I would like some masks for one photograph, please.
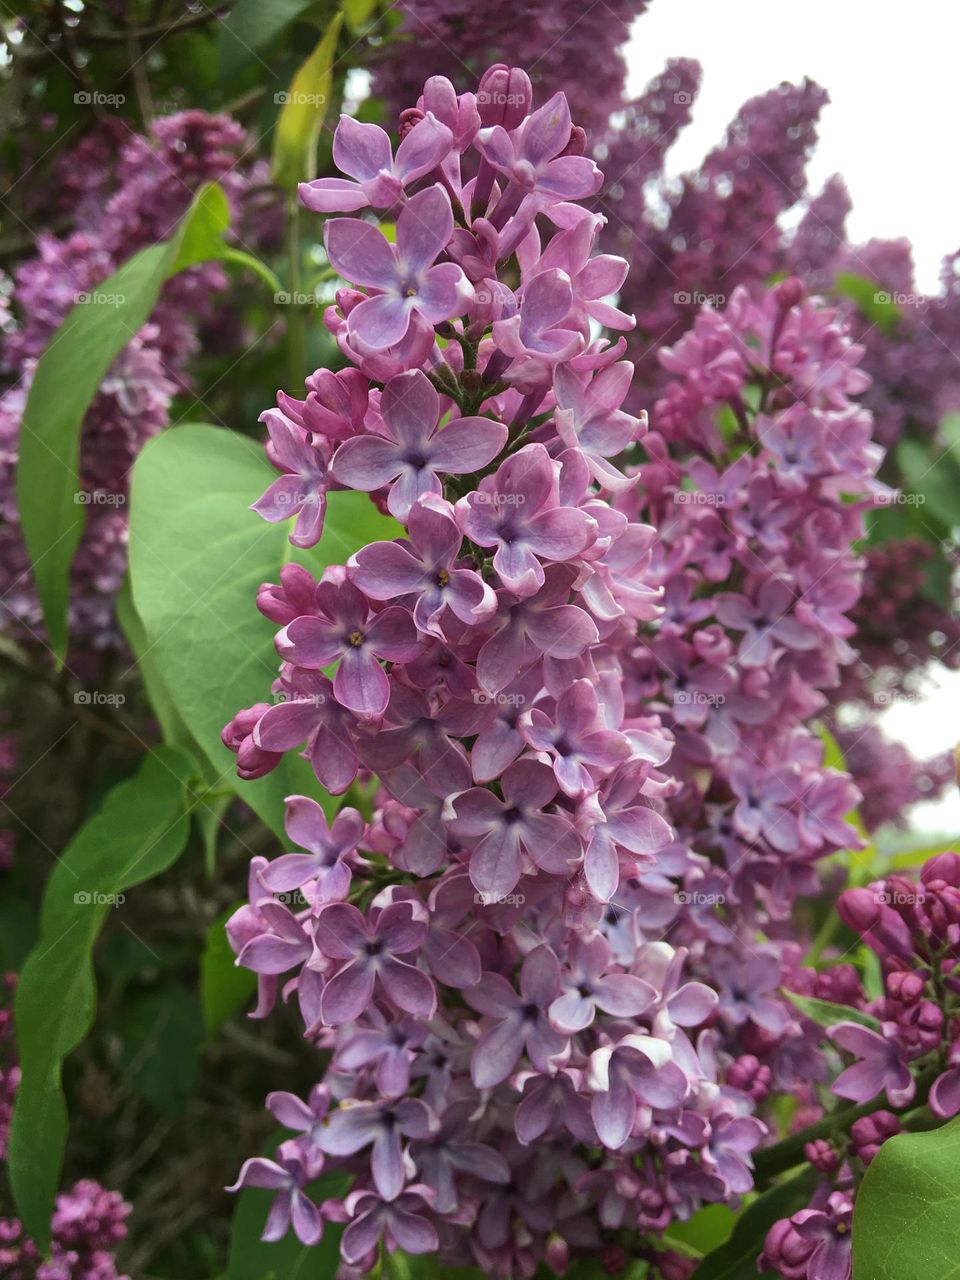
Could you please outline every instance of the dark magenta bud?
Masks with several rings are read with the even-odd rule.
[[[511,68],[503,64],[496,64],[488,69],[481,78],[477,94],[477,104],[482,126],[489,127],[500,125],[509,130],[516,128],[528,116],[532,103],[532,85],[526,72],[519,68]]]
[[[838,901],[837,908],[841,918],[848,927],[861,934],[868,932],[878,924],[881,916],[880,905],[875,894],[864,888],[854,888],[843,892]]]
[[[896,1116],[888,1111],[880,1110],[854,1121],[850,1132],[851,1144],[855,1153],[864,1164],[869,1164],[885,1141],[900,1132],[900,1123]]]

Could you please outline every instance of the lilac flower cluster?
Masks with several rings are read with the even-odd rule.
[[[658,710],[675,737],[668,812],[678,839],[657,855],[657,865],[613,901],[641,908],[641,918],[687,947],[705,979],[720,982],[719,1016],[733,1060],[746,1053],[765,1068],[773,1089],[795,1091],[825,1077],[826,1064],[812,1029],[777,993],[798,964],[794,911],[797,897],[819,891],[817,864],[830,854],[862,844],[847,818],[858,797],[849,777],[825,765],[823,743],[812,722],[827,708],[827,694],[852,656],[849,611],[858,598],[862,564],[852,548],[863,532],[864,513],[885,488],[875,479],[882,452],[871,442],[870,417],[849,398],[864,387],[859,355],[840,318],[788,278],[756,301],[739,289],[723,312],[705,308],[680,342],[660,354],[673,379],[655,409],[656,431],[645,436],[643,515],[659,529],[652,565],[664,585],[664,615],[625,662],[627,711]],[[617,496],[618,509],[633,517],[636,493]]]
[[[149,138],[128,133],[122,141],[110,131],[116,150],[85,141],[61,167],[58,183],[73,195],[72,231],[62,236],[43,231],[36,241],[36,256],[23,262],[15,272],[12,305],[14,321],[0,337],[0,373],[8,383],[0,398],[0,619],[28,642],[42,632],[41,615],[20,530],[15,481],[22,417],[36,361],[73,305],[87,297],[132,253],[169,235],[199,186],[207,180],[220,180],[236,205],[247,183],[236,167],[244,141],[243,129],[227,117],[190,110],[154,122]],[[120,641],[113,617],[113,600],[125,572],[127,527],[125,509],[129,468],[143,443],[167,424],[171,398],[186,386],[185,366],[198,347],[197,327],[227,282],[220,265],[206,263],[170,280],[152,317],[116,359],[83,421],[79,501],[87,505],[86,531],[75,561],[71,609],[72,636],[85,648],[112,647]]]
[[[636,350],[640,395],[661,390],[664,378],[657,367],[656,349],[663,341],[675,341],[691,324],[703,300],[727,300],[739,284],[756,289],[783,267],[784,238],[777,219],[805,193],[805,164],[816,140],[816,121],[828,96],[810,80],[798,85],[783,84],[746,102],[727,130],[721,144],[709,152],[697,170],[670,182],[660,176],[666,151],[690,117],[700,78],[700,65],[689,60],[673,60],[640,98],[628,106],[624,126],[612,129],[604,144],[612,159],[600,207],[609,220],[604,236],[605,246],[628,257],[630,268],[620,300],[637,315]],[[659,199],[652,201],[648,190],[658,177]]]
[[[957,993],[960,989],[960,855],[949,851],[925,862],[918,882],[895,874],[864,888],[847,889],[839,899],[840,916],[880,959],[884,984],[883,996],[869,1002],[856,984],[848,985],[841,1002],[859,1011],[857,1020],[841,1021],[829,1028],[828,1036],[847,1064],[833,1082],[831,1091],[839,1098],[863,1104],[878,1101],[877,1109],[856,1119],[846,1130],[807,1144],[804,1155],[823,1178],[808,1207],[772,1225],[759,1263],[788,1280],[849,1280],[852,1268],[850,1229],[856,1190],[865,1167],[873,1160],[883,1143],[903,1129],[904,1117],[897,1114],[926,1100],[934,1116],[942,1121],[960,1113],[960,1023],[957,1018]]]
[[[629,38],[631,23],[647,9],[649,0],[618,0],[586,7],[574,0],[525,0],[521,5],[492,2],[481,10],[467,0],[407,0],[396,36],[377,61],[373,90],[397,114],[419,95],[422,79],[418,69],[426,66],[450,79],[460,89],[471,88],[495,55],[508,49],[515,63],[528,67],[538,98],[544,100],[563,88],[575,119],[594,136],[605,131],[610,116],[621,109],[627,67],[622,51]]]
[[[323,233],[330,262],[347,282],[325,320],[353,367],[310,376],[303,401],[284,395],[265,415],[269,455],[282,474],[255,507],[270,521],[297,515],[292,541],[307,546],[318,539],[331,486],[369,491],[403,526],[404,537],[367,546],[319,580],[295,564],[259,594],[259,609],[279,625],[276,698],[240,712],[223,731],[243,777],[265,775],[288,750],[303,748],[322,786],[335,795],[354,789],[332,823],[308,796],[287,799],[287,835],[302,852],[251,862],[250,900],[227,925],[238,962],[258,973],[260,1018],[280,995],[297,1000],[309,1041],[331,1054],[328,1072],[305,1101],[282,1091],[267,1098],[273,1116],[295,1133],[272,1158],[247,1160],[237,1182],[276,1190],[265,1238],[293,1229],[309,1245],[330,1221],[346,1223],[340,1250],[349,1269],[368,1269],[378,1244],[480,1265],[487,1273],[531,1275],[542,1258],[561,1271],[568,1256],[615,1246],[621,1231],[650,1236],[705,1202],[734,1201],[751,1186],[751,1152],[765,1134],[749,1090],[721,1080],[712,1031],[717,993],[684,975],[686,952],[644,936],[639,900],[673,834],[663,814],[671,739],[656,711],[622,695],[638,631],[662,610],[652,568],[655,530],[614,507],[630,501],[640,477],[617,463],[646,434],[645,420],[622,410],[633,370],[594,324],[627,331],[633,320],[606,300],[624,280],[625,262],[593,251],[601,220],[582,205],[602,183],[561,92],[535,111],[524,72],[495,65],[473,93],[458,95],[443,77],[429,79],[395,154],[379,128],[342,118],[333,149],[345,178],[321,179],[302,188],[304,203],[319,211],[396,210],[393,243],[369,219],[328,220]],[[331,1167],[354,1175],[347,1198],[315,1203],[308,1185]]]
[[[77,1182],[70,1191],[58,1194],[51,1224],[51,1246],[48,1258],[42,1255],[16,1218],[0,1218],[0,1275],[5,1280],[130,1280],[117,1272],[113,1252],[127,1234],[125,1222],[132,1209],[117,1192],[107,1191],[93,1180],[84,1179]],[[20,1077],[16,1056],[11,1000],[16,984],[16,974],[6,973],[0,979],[2,994],[0,1001],[0,1161],[6,1161],[9,1130],[13,1104]]]
[[[52,1237],[50,1254],[46,1259],[26,1235],[18,1219],[0,1219],[0,1274],[7,1280],[130,1280],[117,1271],[113,1252],[127,1234],[125,1221],[132,1208],[115,1192],[108,1192],[93,1180],[79,1180],[70,1191],[58,1195],[51,1225]]]
[[[827,95],[814,84],[782,85],[747,102],[700,167],[673,180],[662,171],[670,147],[689,119],[700,83],[700,66],[677,58],[615,118],[598,147],[608,177],[598,203],[608,220],[603,245],[628,257],[630,269],[620,294],[620,304],[638,315],[638,327],[627,343],[638,370],[631,397],[638,403],[650,403],[663,394],[666,375],[656,351],[689,330],[705,300],[720,308],[740,284],[759,300],[771,275],[798,275],[812,293],[833,292],[862,351],[861,367],[871,378],[861,401],[875,416],[874,439],[891,448],[905,433],[930,443],[934,459],[948,446],[936,433],[944,413],[960,408],[960,386],[954,354],[960,341],[959,293],[954,259],[945,260],[939,295],[924,297],[915,282],[909,244],[904,240],[850,244],[844,229],[851,202],[840,177],[832,177],[818,196],[807,199],[804,170],[816,138],[816,124]],[[943,559],[929,566],[932,545],[925,541],[907,558],[905,541],[880,543],[866,558],[863,603],[850,615],[863,630],[863,661],[849,665],[830,701],[866,703],[868,718],[877,718],[876,694],[885,694],[890,677],[910,676],[936,659],[955,667],[960,658],[954,609],[935,600],[925,580],[928,566],[944,575]],[[876,817],[903,821],[903,806],[943,773],[938,764],[902,760],[911,776],[896,808],[892,792],[880,806],[866,806]],[[889,569],[910,597],[910,604],[900,610],[888,591]],[[867,303],[844,295],[843,274],[858,278]],[[788,210],[805,210],[794,233],[784,231],[782,215]],[[903,483],[892,455],[885,464],[884,477],[892,484]]]

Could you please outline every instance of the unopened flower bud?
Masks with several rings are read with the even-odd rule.
[[[851,1144],[854,1152],[865,1165],[870,1163],[886,1140],[900,1132],[901,1127],[898,1119],[892,1112],[880,1110],[855,1121],[850,1130]]]
[[[488,69],[481,78],[477,94],[477,103],[482,126],[487,127],[499,125],[509,130],[516,128],[529,113],[533,95],[531,82],[526,72],[519,68],[511,68],[503,64],[496,64]]]

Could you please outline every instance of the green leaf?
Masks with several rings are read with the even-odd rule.
[[[222,244],[221,235],[230,217],[224,194],[212,183],[201,189],[169,240],[142,249],[88,295],[82,293],[38,361],[23,415],[17,478],[19,511],[52,652],[62,665],[68,644],[69,574],[73,556],[82,534],[86,503],[79,485],[80,434],[85,413],[115,358],[149,318],[165,281],[176,272],[207,258],[246,259]]]
[[[159,672],[191,734],[212,765],[215,779],[234,786],[236,759],[220,741],[221,730],[237,711],[267,698],[279,664],[273,641],[277,627],[256,610],[255,598],[261,583],[276,581],[283,564],[294,557],[318,576],[327,565],[342,563],[367,542],[399,536],[396,523],[380,514],[365,493],[330,493],[324,532],[320,545],[307,553],[289,547],[286,525],[270,525],[248,509],[276,475],[257,442],[214,427],[196,424],[169,429],[149,442],[134,466],[130,520],[130,569],[134,601]],[[236,784],[237,793],[281,836],[285,796],[305,792],[323,798],[309,764],[290,752],[274,772],[259,780]]]
[[[281,282],[268,266],[253,255],[224,244],[223,237],[229,227],[230,219],[229,203],[223,190],[217,183],[207,183],[198,193],[194,201],[189,218],[184,222],[172,275],[205,261],[217,259],[249,268],[259,276],[274,294],[282,288]]]
[[[939,446],[930,447],[916,440],[904,439],[897,447],[896,458],[911,490],[924,499],[925,506],[936,518],[951,528],[960,524],[960,463],[951,450],[942,451]]]
[[[253,999],[257,987],[256,975],[252,971],[237,966],[225,932],[225,924],[236,908],[229,908],[209,928],[206,935],[200,967],[200,987],[204,1024],[209,1034],[214,1035],[226,1021]]]
[[[739,1216],[729,1240],[706,1256],[693,1274],[692,1280],[756,1280],[760,1277],[773,1276],[771,1272],[757,1273],[757,1262],[766,1234],[774,1222],[806,1206],[816,1184],[817,1176],[814,1170],[807,1168],[795,1177],[776,1185],[760,1196]]]
[[[877,1019],[856,1009],[820,999],[801,995],[784,988],[783,992],[802,1014],[824,1028],[828,1028],[840,1022],[853,1022],[878,1032],[881,1026]]]
[[[134,606],[128,573],[116,598],[116,610],[118,622],[136,661],[138,671],[143,681],[150,704],[162,732],[164,741],[169,745],[178,745],[190,749],[190,735],[169,692],[163,682],[157,669],[155,657],[147,641],[142,622]]]
[[[894,332],[899,321],[899,310],[890,291],[880,288],[875,282],[852,273],[838,272],[834,284],[836,292],[852,300],[866,320],[874,324],[884,333],[888,335]]]
[[[720,1204],[707,1204],[686,1221],[677,1221],[671,1224],[667,1234],[669,1238],[668,1243],[695,1250],[701,1255],[708,1254],[729,1239],[738,1217],[728,1206]]]
[[[330,1280],[339,1266],[339,1242],[343,1227],[326,1222],[322,1240],[315,1246],[304,1246],[291,1231],[280,1241],[266,1244],[260,1240],[273,1195],[270,1191],[245,1187],[239,1193],[232,1220],[228,1267],[225,1280]],[[350,1180],[341,1174],[328,1174],[306,1188],[307,1193],[317,1204],[321,1199],[344,1195]],[[277,1142],[273,1142],[262,1154],[272,1159]]]
[[[91,952],[110,909],[122,910],[122,898],[128,890],[167,869],[183,851],[187,837],[186,785],[196,766],[185,752],[162,747],[145,759],[136,775],[109,791],[102,808],[76,834],[48,879],[43,899],[39,937],[22,971],[16,995],[15,1018],[22,1076],[11,1125],[9,1167],[14,1197],[27,1234],[44,1250],[50,1239],[50,1220],[60,1175],[67,1132],[67,1108],[61,1085],[62,1061],[85,1036],[93,1022],[96,995]]]
[[[332,20],[314,50],[295,73],[288,92],[280,96],[283,104],[275,129],[272,163],[273,180],[289,192],[294,192],[299,181],[308,181],[316,176],[316,153],[317,141],[331,93],[334,59],[343,15],[338,13]]]
[[[170,984],[126,1005],[123,1030],[123,1062],[127,1078],[135,1092],[163,1115],[174,1116],[181,1112],[196,1090],[200,1072],[200,1053],[204,1038],[204,1023],[196,997],[177,984]]]
[[[930,859],[942,853],[956,850],[957,838],[949,838],[936,845],[888,856],[887,869],[891,871],[897,871],[921,866]]]
[[[224,83],[228,83],[250,62],[257,60],[268,73],[272,69],[260,55],[264,54],[285,29],[311,6],[313,0],[238,0],[238,2],[220,23],[218,40],[221,76]]]
[[[348,26],[355,33],[365,27],[378,8],[378,0],[341,0],[340,6]]]
[[[856,1198],[853,1226],[853,1280],[946,1280],[960,1274],[960,1183],[956,1174],[960,1163],[960,1117],[940,1128],[929,1132],[899,1135],[886,1142],[869,1166]]]

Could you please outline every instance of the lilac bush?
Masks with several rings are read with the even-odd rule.
[[[61,236],[46,229],[36,239],[36,255],[20,263],[13,275],[10,322],[0,332],[0,374],[7,384],[0,394],[0,624],[32,647],[43,634],[42,618],[20,529],[15,478],[23,411],[38,358],[74,304],[83,301],[132,254],[169,236],[203,182],[220,181],[239,214],[251,179],[251,166],[240,167],[245,141],[245,131],[227,116],[189,110],[154,121],[149,136],[140,136],[115,125],[85,140],[59,164],[56,190],[72,194],[71,231]],[[87,506],[85,532],[72,570],[71,631],[82,651],[117,647],[121,642],[112,607],[126,568],[127,519],[125,510],[131,465],[144,442],[168,424],[172,397],[190,387],[187,365],[199,350],[199,326],[213,314],[217,296],[227,285],[222,266],[212,263],[194,267],[169,281],[152,316],[118,356],[84,417],[78,501]]]
[[[898,874],[843,893],[838,903],[841,917],[879,960],[883,977],[883,994],[872,1000],[853,987],[839,1003],[848,1004],[856,1021],[837,1021],[827,1032],[844,1068],[830,1086],[836,1097],[865,1105],[867,1113],[840,1125],[827,1137],[807,1143],[803,1152],[810,1166],[821,1176],[809,1206],[777,1221],[768,1232],[760,1262],[786,1280],[849,1280],[852,1268],[851,1216],[862,1176],[885,1142],[903,1130],[902,1112],[926,1100],[936,1122],[960,1114],[960,1027],[949,1013],[957,987],[960,957],[960,855],[951,851],[927,859],[917,881]]]

